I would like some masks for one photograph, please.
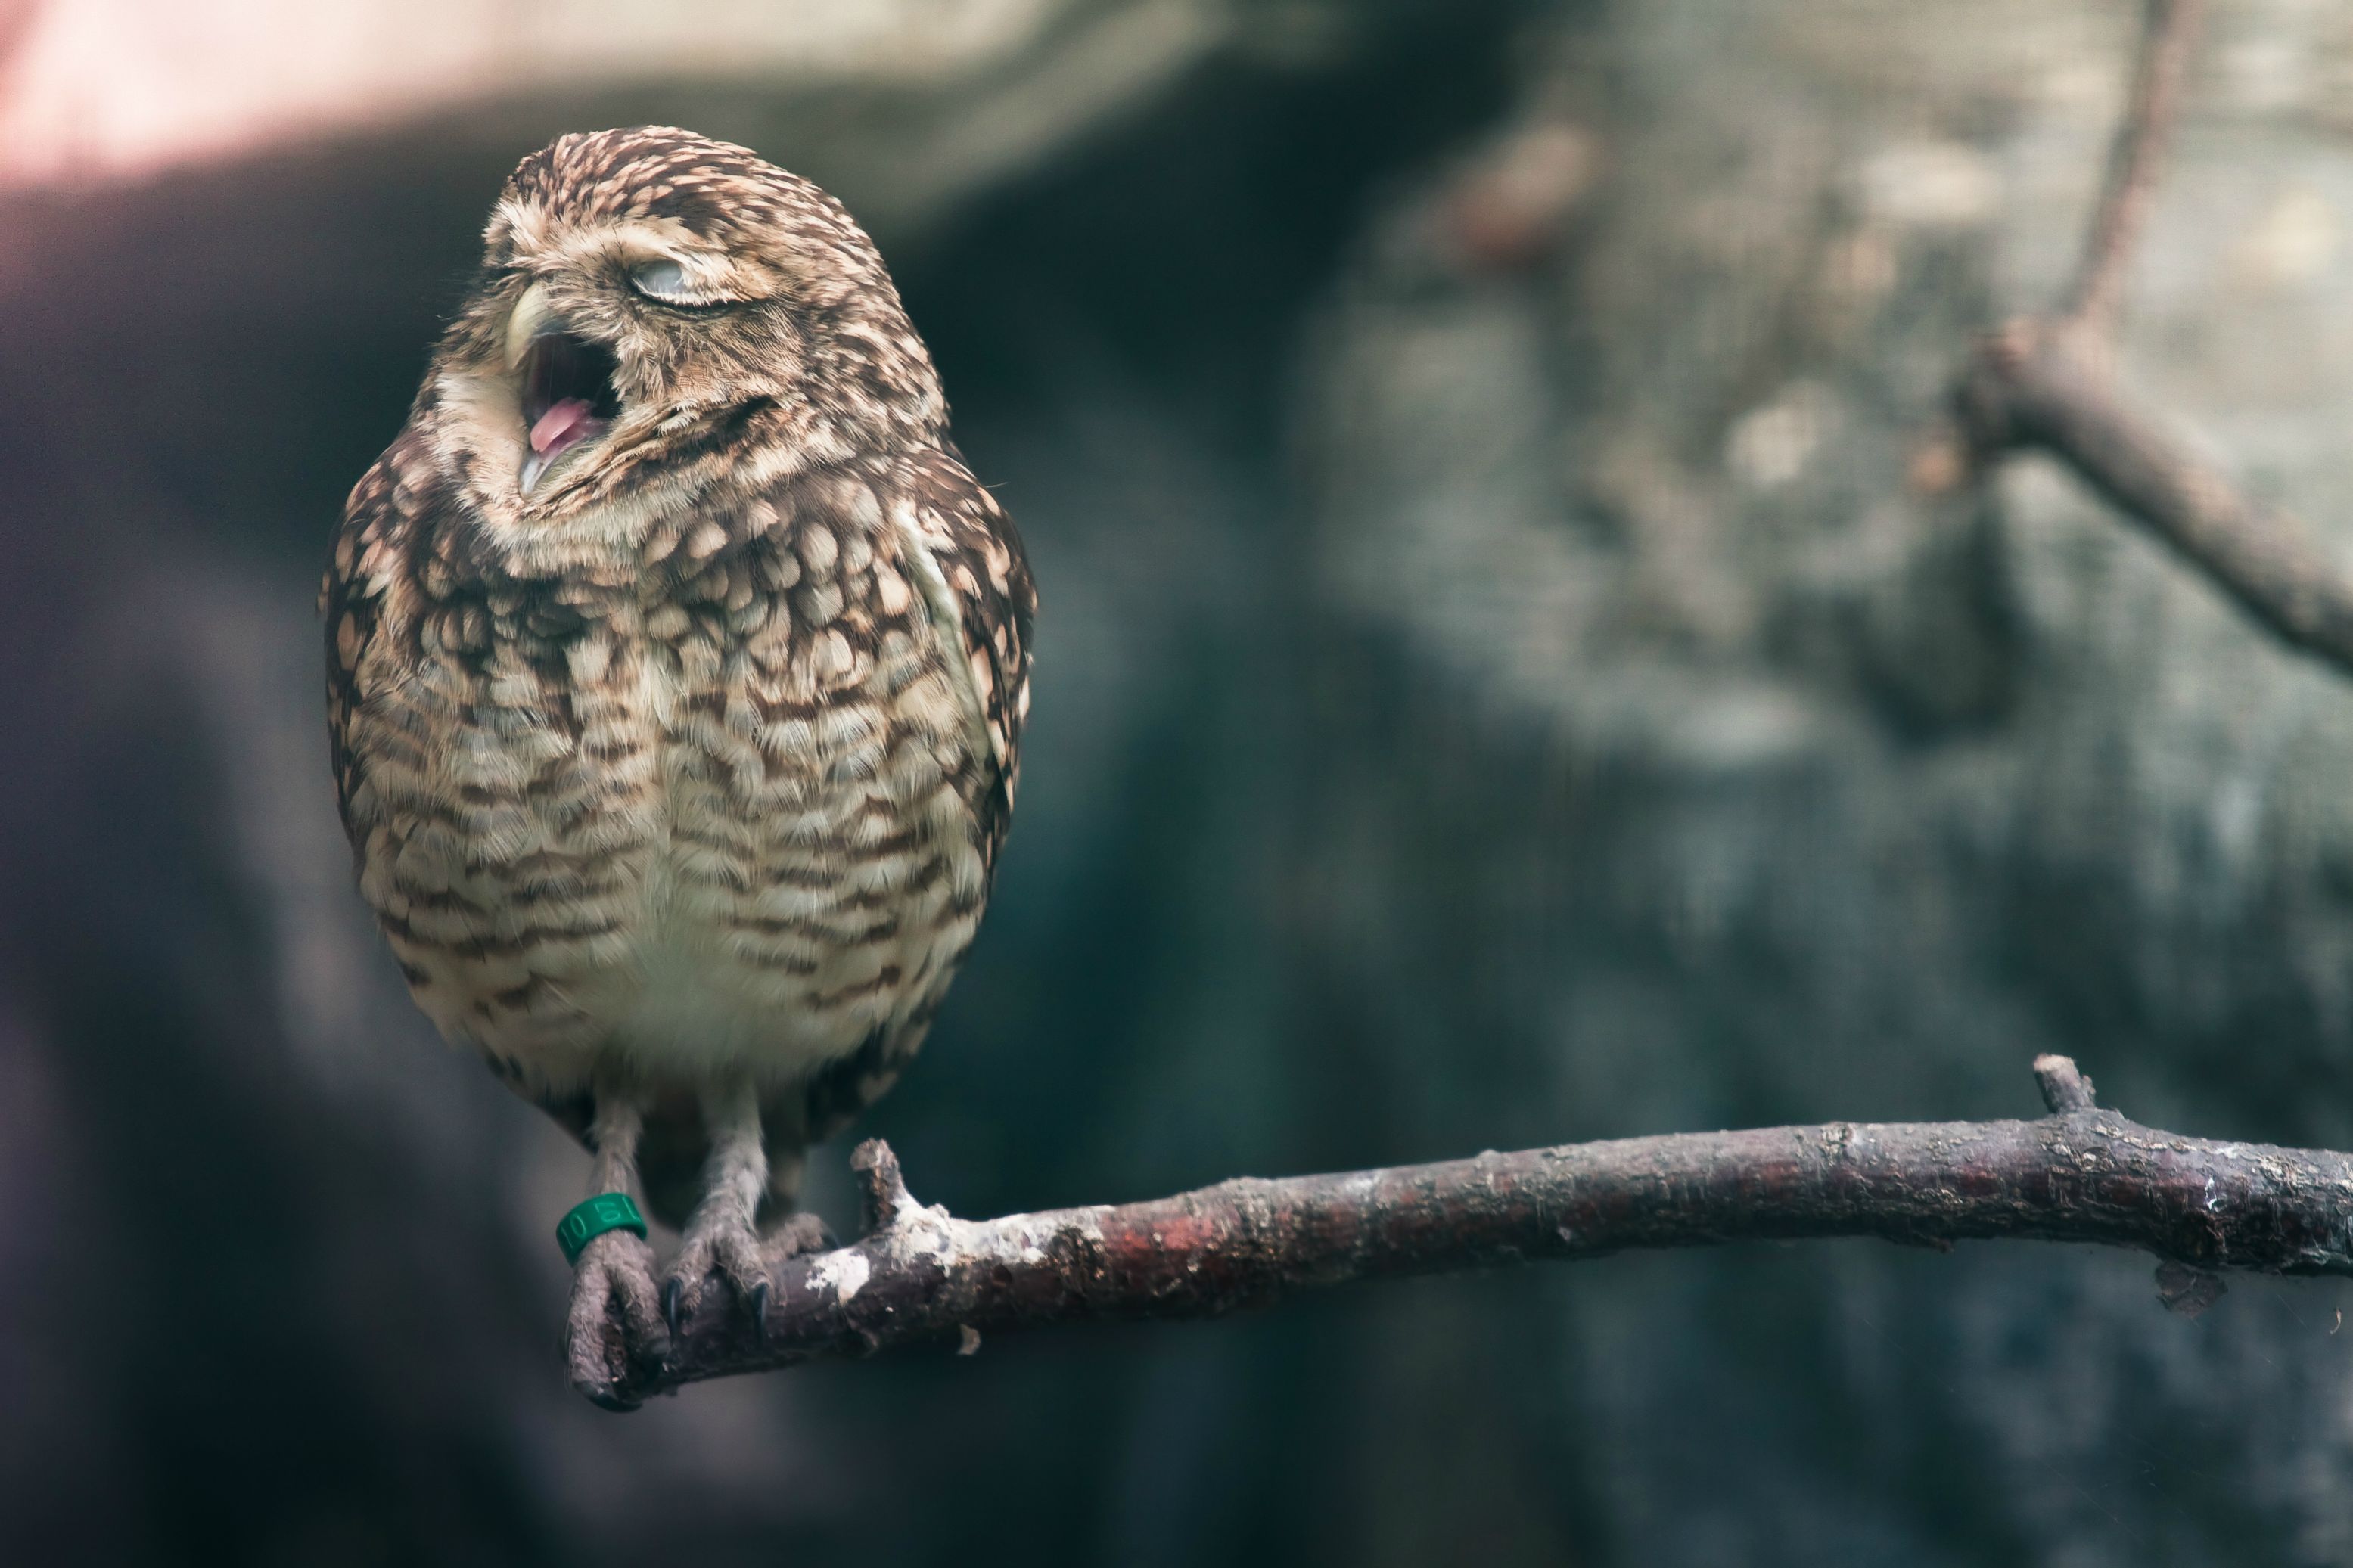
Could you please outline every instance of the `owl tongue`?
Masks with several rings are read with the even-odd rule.
[[[549,459],[589,434],[587,427],[592,422],[592,405],[588,401],[579,398],[566,398],[554,403],[534,423],[529,434],[529,441],[533,453]]]

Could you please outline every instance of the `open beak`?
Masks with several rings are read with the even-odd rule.
[[[602,435],[619,414],[619,400],[612,382],[618,364],[607,347],[565,331],[549,300],[547,284],[534,283],[516,303],[506,328],[505,354],[508,369],[517,374],[526,450],[518,476],[519,491],[527,497],[557,460],[569,451]]]
[[[507,367],[511,372],[520,367],[534,342],[554,320],[554,310],[550,300],[548,284],[543,280],[532,284],[512,310],[505,334],[505,358]]]

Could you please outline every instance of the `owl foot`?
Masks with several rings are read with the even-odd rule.
[[[840,1244],[822,1217],[813,1213],[803,1211],[787,1215],[767,1237],[765,1242],[765,1258],[770,1267],[806,1254],[833,1249]]]
[[[661,1309],[670,1334],[677,1338],[698,1305],[710,1277],[716,1275],[748,1307],[755,1334],[764,1331],[770,1284],[760,1240],[750,1223],[732,1217],[708,1226],[691,1226],[661,1291]]]
[[[617,1392],[628,1381],[657,1372],[669,1352],[670,1343],[658,1306],[651,1250],[642,1238],[620,1229],[592,1238],[578,1258],[567,1322],[566,1360],[573,1385],[594,1403],[609,1409],[628,1410],[638,1404]]]

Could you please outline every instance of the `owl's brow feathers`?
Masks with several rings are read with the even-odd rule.
[[[834,198],[812,182],[770,163],[750,150],[666,126],[568,135],[523,159],[513,173],[484,237],[494,256],[557,211],[574,224],[669,219],[723,249],[761,245],[780,235],[825,247],[828,270],[839,269],[843,282],[863,287],[887,283],[887,274],[871,240]]]

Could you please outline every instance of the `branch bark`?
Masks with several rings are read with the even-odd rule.
[[[2150,0],[2138,67],[2077,275],[2058,313],[2011,321],[1979,343],[1955,387],[1954,403],[1970,469],[1982,473],[2009,454],[2041,449],[2066,464],[2122,513],[2171,546],[2262,625],[2290,646],[2353,672],[2353,586],[2292,517],[2255,506],[2122,384],[2116,372],[2113,336],[2124,281],[2179,110],[2182,80],[2202,18],[2203,0]],[[1946,466],[1929,462],[1919,472],[1939,474]]]
[[[658,1370],[626,1371],[616,1328],[611,1383],[594,1391],[622,1405],[701,1380],[933,1342],[976,1350],[986,1335],[1089,1321],[1207,1317],[1348,1281],[1744,1240],[1863,1236],[1947,1249],[1961,1239],[2025,1238],[2133,1247],[2158,1256],[2160,1299],[2195,1312],[2221,1293],[2215,1270],[2353,1275],[2353,1155],[2212,1142],[2149,1130],[2094,1106],[2090,1084],[2065,1058],[2043,1057],[2033,1065],[2052,1115],[2037,1121],[1787,1127],[1561,1146],[1426,1165],[1275,1180],[1239,1179],[1174,1197],[965,1222],[913,1201],[887,1145],[870,1141],[852,1158],[865,1184],[870,1233],[857,1244],[778,1264],[763,1331],[755,1331],[723,1290],[710,1290]]]

